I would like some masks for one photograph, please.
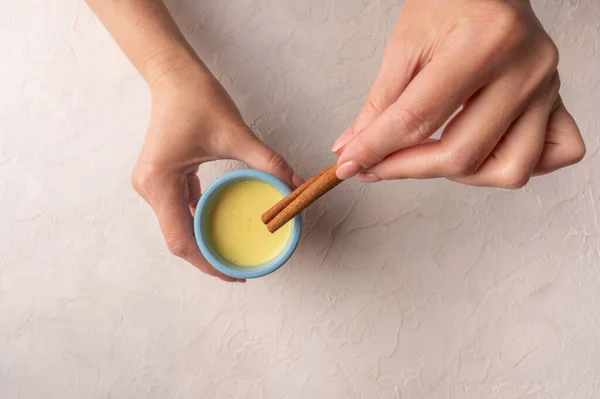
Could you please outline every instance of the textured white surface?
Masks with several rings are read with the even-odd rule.
[[[19,398],[600,398],[600,113],[600,4],[597,0],[537,1],[535,7],[560,49],[564,100],[582,127],[589,151],[582,164],[548,177],[537,178],[521,191],[468,188],[444,181],[404,181],[365,186],[346,183],[306,213],[305,237],[293,261],[277,274],[243,285],[228,285],[208,278],[167,253],[152,213],[129,186],[128,177],[142,142],[149,112],[147,89],[83,1],[0,0],[0,398]],[[392,0],[267,0],[207,1],[181,0],[168,3],[187,36],[236,100],[249,124],[307,176],[332,160],[328,150],[337,135],[351,123],[378,68],[382,48],[401,7]],[[226,163],[203,168],[204,184],[233,166]]]

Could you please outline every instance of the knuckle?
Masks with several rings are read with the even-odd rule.
[[[557,47],[555,43],[548,37],[546,37],[539,46],[539,50],[540,54],[539,58],[540,68],[548,75],[553,74],[556,70],[558,66],[559,62],[559,52]]]
[[[557,70],[559,59],[558,50],[555,44],[549,37],[544,37],[541,42],[537,42],[532,56],[535,57],[532,63],[532,67],[529,77],[530,83],[543,90],[550,90],[551,93],[555,93],[557,94],[560,87],[560,81]]]
[[[270,169],[273,170],[283,170],[287,168],[287,163],[283,157],[283,156],[278,153],[275,152],[271,157],[268,164]]]
[[[419,143],[428,138],[425,126],[425,119],[419,115],[417,111],[410,109],[403,108],[393,113],[393,122],[395,138],[396,142],[401,145],[415,144]]]
[[[512,45],[517,45],[525,41],[528,36],[527,24],[525,22],[522,13],[512,6],[504,4],[499,10],[497,26],[496,26],[499,40],[501,44],[505,44],[509,47]]]
[[[381,105],[380,107],[381,102],[378,96],[374,95],[375,94],[370,94],[368,98],[366,100],[363,109],[363,111],[370,114],[379,112]]]
[[[501,51],[508,51],[517,47],[527,39],[528,35],[527,27],[521,13],[511,5],[502,3],[498,3],[491,6],[486,15],[494,15],[493,19],[486,21],[484,41],[487,41],[488,57],[493,58]]]
[[[362,154],[364,158],[362,163],[364,167],[369,167],[374,164],[383,159],[385,155],[373,144],[371,140],[369,140],[363,135],[358,138],[357,145],[358,153]]]
[[[557,71],[552,75],[550,83],[550,88],[551,92],[558,94],[559,91],[561,87],[561,80],[559,75]]]
[[[185,240],[179,239],[167,239],[167,247],[170,253],[175,256],[182,258],[184,258],[189,254],[190,250],[189,244]]]
[[[130,177],[130,181],[132,186],[137,193],[141,195],[149,190],[153,183],[154,179],[154,173],[150,170],[146,168],[140,167],[135,167]]]
[[[522,168],[514,167],[509,167],[504,170],[501,176],[498,180],[497,186],[502,188],[511,189],[519,189],[524,187],[529,181],[531,174],[526,170]]]
[[[449,154],[447,166],[449,175],[453,177],[465,177],[470,176],[476,173],[482,161],[479,158],[469,151],[459,149],[453,151]]]
[[[585,157],[586,151],[586,146],[583,140],[580,139],[573,143],[569,147],[565,152],[565,160],[566,166],[575,164],[581,161]]]

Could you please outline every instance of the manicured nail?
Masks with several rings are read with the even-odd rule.
[[[337,168],[336,173],[337,177],[341,180],[345,180],[350,178],[354,176],[360,172],[360,166],[356,162],[352,161],[347,161],[341,165]]]
[[[305,181],[303,178],[296,174],[293,174],[292,181],[293,184],[296,188],[302,185]]]
[[[361,182],[366,183],[373,183],[381,181],[382,180],[373,174],[368,172],[363,172],[358,175],[357,179]]]
[[[332,152],[336,153],[342,149],[348,143],[352,136],[352,131],[353,131],[352,127],[350,127],[344,131],[338,138],[335,142],[331,150]]]

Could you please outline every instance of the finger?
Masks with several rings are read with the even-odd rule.
[[[343,149],[356,133],[360,132],[370,125],[380,116],[382,112],[396,101],[404,91],[413,77],[417,69],[418,65],[416,54],[410,55],[407,47],[401,47],[397,45],[388,45],[385,50],[381,68],[368,94],[364,105],[351,127],[342,133],[333,145],[331,151],[339,155]],[[403,43],[406,41],[398,40],[391,40],[390,43]]]
[[[448,62],[443,58],[436,62],[432,61],[413,79],[397,101],[390,106],[367,128],[353,138],[342,152],[338,161],[338,178],[345,179],[351,177],[361,170],[365,170],[384,159],[388,155],[400,149],[419,144],[428,138],[476,91],[485,83],[489,70],[474,63],[470,65]]]
[[[575,121],[566,109],[560,98],[559,98],[556,109],[551,113],[548,123],[545,142],[540,159],[533,174],[538,175],[550,173],[558,169],[572,165],[582,160],[585,155],[586,149],[584,141]]]
[[[412,178],[417,179],[425,179],[439,177],[438,173],[434,174],[432,173],[438,169],[430,167],[432,163],[437,164],[441,164],[442,160],[436,158],[440,157],[440,140],[428,139],[424,143],[401,149],[389,155],[382,161],[358,175],[358,180],[367,183],[386,180]]]
[[[182,258],[205,273],[219,278],[224,281],[233,282],[240,280],[224,275],[212,267],[203,257],[197,245],[193,231],[193,219],[185,199],[185,194],[187,183],[187,176],[181,177],[169,177],[165,176],[159,178],[155,183],[153,192],[148,196],[150,204],[157,215],[160,227],[170,252],[175,255]]]
[[[411,149],[405,149],[387,158],[369,172],[382,179],[399,178],[424,178],[447,177],[455,179],[473,175],[477,172],[512,124],[535,93],[539,93],[540,98],[546,98],[551,79],[546,78],[546,82],[541,86],[529,77],[526,71],[515,68],[508,71],[471,97],[460,113],[454,117],[446,127],[440,140],[426,145],[419,145]]]
[[[390,38],[383,54],[381,65],[375,80],[372,85],[362,109],[352,126],[355,132],[362,131],[380,116],[382,112],[395,102],[402,94],[416,74],[421,65],[422,47],[417,45],[421,40],[412,40],[414,35],[403,29],[396,29]],[[403,19],[407,17],[402,14],[399,21],[399,27],[404,23]]]
[[[506,79],[501,79],[494,82],[469,99],[468,104],[449,123],[443,133],[441,139],[400,149],[372,167],[367,171],[382,179],[457,177],[462,177],[474,174],[493,150],[517,115],[518,107],[513,100],[515,93],[515,84],[507,84]]]
[[[352,138],[355,130],[354,125],[345,130],[336,140],[333,145],[331,149],[332,152],[338,155],[340,154],[347,144]]]
[[[303,182],[301,178],[295,174],[293,170],[285,159],[259,139],[253,134],[249,132],[236,147],[233,151],[234,158],[244,162],[252,168],[266,172],[277,177],[291,187],[296,187],[296,183]]]
[[[453,178],[452,180],[465,184],[477,186],[487,186],[514,189],[523,187],[531,177],[540,158],[544,144],[549,116],[557,99],[560,83],[557,72],[540,91],[535,100],[531,103],[523,114],[515,122],[494,150],[492,156],[488,157],[475,174],[465,177]]]
[[[523,82],[528,78],[523,72],[515,71],[507,73],[480,91],[451,122],[443,132],[440,142],[440,156],[436,158],[443,162],[436,164],[432,163],[430,167],[438,169],[431,174],[441,177],[460,178],[474,175],[481,167],[516,120],[523,112],[535,90],[529,87],[525,92]],[[545,106],[541,118],[547,117],[547,111]],[[546,98],[548,93],[544,90],[540,97]]]

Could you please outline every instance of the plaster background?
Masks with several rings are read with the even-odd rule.
[[[129,187],[129,175],[141,145],[149,112],[149,96],[142,81],[83,1],[0,0],[0,398],[596,398],[600,396],[600,139],[600,3],[595,0],[535,0],[535,8],[561,50],[562,94],[587,139],[588,155],[580,165],[533,181],[523,190],[474,189],[443,181],[405,181],[372,185],[344,184],[307,212],[304,241],[291,262],[277,274],[243,285],[227,285],[208,278],[167,253],[151,210]],[[305,175],[311,175],[330,161],[329,147],[355,116],[376,73],[387,35],[392,29],[401,5],[391,0],[261,0],[211,1],[173,0],[168,3],[186,35],[237,102],[250,125]],[[202,169],[203,184],[236,165],[218,162]]]

